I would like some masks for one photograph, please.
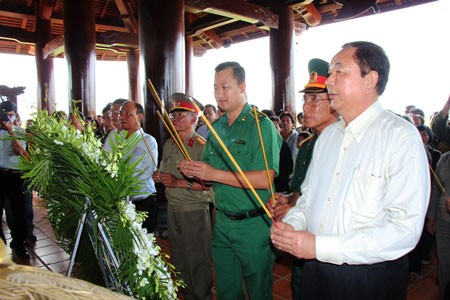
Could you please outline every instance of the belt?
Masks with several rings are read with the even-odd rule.
[[[256,209],[248,211],[241,213],[235,214],[223,211],[224,210],[220,210],[223,214],[229,218],[229,219],[237,221],[253,218],[264,214],[264,212],[263,208],[260,208]]]

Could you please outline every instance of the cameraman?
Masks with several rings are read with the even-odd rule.
[[[25,241],[27,234],[26,225],[25,208],[24,182],[18,169],[19,157],[24,154],[26,145],[25,141],[13,140],[8,140],[3,138],[10,136],[14,136],[15,132],[24,131],[21,127],[12,125],[16,117],[16,105],[9,101],[0,102],[0,180],[2,187],[0,190],[0,221],[2,218],[5,201],[9,201],[14,220],[14,227],[10,228],[12,239],[10,246],[18,257],[23,258],[29,258],[29,254],[25,246]],[[6,244],[5,238],[2,230],[0,230],[0,236]]]

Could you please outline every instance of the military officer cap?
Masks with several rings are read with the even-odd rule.
[[[325,82],[328,77],[329,63],[321,59],[313,58],[308,62],[309,79],[308,83],[304,87],[304,89],[298,92],[305,93],[318,93],[327,92],[327,90]]]
[[[171,105],[171,112],[178,110],[182,110],[189,111],[197,115],[199,114],[199,111],[193,103],[195,102],[195,103],[200,110],[200,111],[204,111],[204,107],[199,101],[192,97],[186,94],[182,93],[175,93],[170,96]]]

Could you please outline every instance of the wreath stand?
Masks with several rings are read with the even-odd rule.
[[[119,262],[115,253],[112,248],[107,230],[102,219],[98,219],[97,215],[94,210],[90,209],[90,200],[86,199],[82,215],[79,220],[76,232],[74,247],[70,259],[69,267],[66,276],[71,277],[77,253],[84,227],[86,226],[86,231],[93,247],[96,256],[105,282],[105,284],[108,289],[132,296],[131,289],[128,284],[123,284],[117,279],[116,274],[119,267]]]

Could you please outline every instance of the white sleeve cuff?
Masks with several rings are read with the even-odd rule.
[[[341,253],[341,237],[338,235],[316,235],[315,239],[316,241],[316,258],[320,261],[339,265],[343,264],[343,261]]]
[[[295,206],[294,205],[288,212],[285,216],[282,221],[293,226],[294,230],[298,231],[299,230],[306,230],[306,222],[304,214]]]

